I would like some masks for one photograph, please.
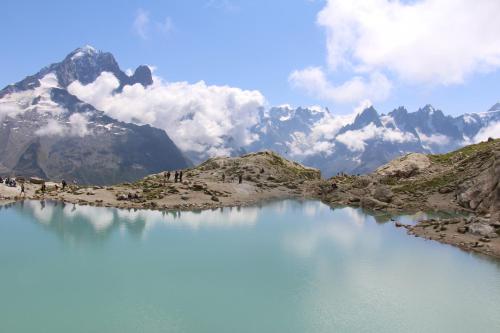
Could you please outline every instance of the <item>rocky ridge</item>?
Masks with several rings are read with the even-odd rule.
[[[359,206],[369,210],[394,212],[409,211],[436,211],[457,212],[459,216],[447,219],[432,219],[422,221],[414,226],[405,226],[411,234],[428,238],[455,245],[470,250],[500,257],[500,188],[500,139],[485,142],[468,146],[450,153],[438,155],[408,154],[377,169],[374,173],[362,176],[338,175],[321,184],[317,196],[331,205],[341,204]]]

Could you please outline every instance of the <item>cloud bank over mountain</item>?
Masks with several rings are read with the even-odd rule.
[[[226,139],[231,138],[237,146],[245,146],[258,138],[248,130],[259,121],[259,110],[265,105],[265,97],[258,91],[245,90],[233,87],[209,85],[202,81],[192,84],[185,82],[166,82],[158,77],[154,77],[154,83],[146,87],[140,84],[125,86],[121,92],[116,91],[120,84],[118,80],[112,73],[103,72],[94,82],[84,85],[77,81],[73,82],[67,89],[71,94],[105,112],[110,116],[122,121],[143,124],[148,124],[165,130],[182,150],[194,152],[205,156],[228,155],[232,153],[226,144]]]

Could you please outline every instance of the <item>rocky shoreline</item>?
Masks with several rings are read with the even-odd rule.
[[[322,180],[319,171],[287,160],[272,152],[260,152],[233,158],[213,158],[195,168],[184,170],[184,180],[176,182],[167,178],[165,173],[151,175],[135,183],[125,183],[107,187],[95,186],[84,187],[71,185],[63,190],[60,184],[46,182],[46,191],[42,193],[40,184],[25,183],[25,195],[20,196],[19,189],[8,188],[0,183],[0,205],[21,200],[52,200],[76,204],[129,209],[174,210],[200,210],[227,207],[256,205],[270,200],[293,199],[317,199],[331,206],[352,206],[371,211],[394,215],[411,212],[446,212],[460,214],[454,218],[424,220],[414,225],[404,225],[395,220],[395,227],[406,227],[408,234],[456,246],[464,250],[500,258],[500,189],[498,179],[500,175],[500,139],[489,142],[467,147],[456,152],[444,155],[411,154],[396,160],[368,175],[356,176],[340,174],[328,180]]]

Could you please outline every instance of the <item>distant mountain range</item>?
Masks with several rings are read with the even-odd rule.
[[[82,183],[107,184],[135,180],[146,175],[164,170],[188,167],[190,163],[165,132],[147,125],[143,126],[121,122],[109,117],[89,104],[84,103],[68,92],[67,88],[73,81],[79,81],[83,84],[91,83],[104,71],[113,73],[119,80],[121,90],[125,85],[140,84],[146,87],[152,83],[151,70],[146,66],[139,66],[133,75],[129,76],[122,72],[112,54],[100,52],[89,46],[74,50],[63,61],[51,65],[15,84],[8,86],[0,91],[0,175],[33,175],[51,179],[59,179],[76,180]]]
[[[491,133],[493,128],[500,128],[500,103],[497,103],[486,112],[465,114],[456,117],[448,116],[428,105],[414,112],[408,112],[403,106],[387,114],[380,114],[371,106],[354,116],[334,116],[325,108],[293,108],[286,106],[272,108],[262,117],[263,121],[253,129],[259,136],[260,140],[247,148],[251,150],[264,149],[272,149],[289,158],[293,158],[321,170],[324,176],[331,176],[339,172],[354,174],[370,172],[398,156],[411,152],[434,153],[444,153],[479,140],[482,133]]]
[[[139,84],[146,88],[154,83],[149,66],[140,66],[129,75],[122,71],[111,53],[101,52],[88,45],[72,52],[62,61],[44,68],[37,73],[0,90],[0,175],[34,175],[46,178],[76,180],[83,183],[104,184],[136,180],[148,174],[191,166],[190,160],[201,163],[209,149],[197,155],[192,152],[181,152],[165,131],[150,126],[118,121],[93,105],[84,102],[70,92],[67,87],[75,82],[85,85],[93,83],[105,72],[112,73],[119,83],[114,93],[119,93],[127,86]],[[247,128],[255,139],[249,144],[240,147],[231,136],[223,137],[224,146],[234,155],[267,149],[321,170],[324,176],[331,176],[339,172],[355,174],[369,172],[398,156],[410,152],[443,153],[476,141],[500,127],[500,102],[486,112],[465,114],[457,117],[448,116],[428,105],[414,112],[408,112],[403,106],[386,114],[380,114],[371,106],[356,114],[344,116],[333,115],[327,108],[315,107],[293,108],[287,105],[258,110],[258,121]]]

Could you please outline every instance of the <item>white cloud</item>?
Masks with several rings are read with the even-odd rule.
[[[481,71],[497,69],[500,65],[500,21],[496,19],[500,11],[500,2],[488,0],[425,0],[406,2],[395,0],[329,0],[318,16],[318,24],[326,29],[327,35],[328,64],[332,70],[342,67],[349,67],[361,72],[368,72],[388,70],[395,73],[401,78],[414,82],[445,84],[461,83],[468,75]]]
[[[82,137],[88,134],[89,134],[88,125],[88,120],[86,116],[78,113],[74,113],[76,114],[72,114],[69,118],[69,135]]]
[[[403,132],[398,129],[393,129],[382,127],[378,127],[371,123],[360,130],[349,130],[337,136],[336,141],[340,142],[347,146],[351,151],[364,151],[366,145],[366,141],[377,138],[389,142],[395,142],[399,143],[415,141],[416,137],[412,134],[407,132]]]
[[[320,153],[324,153],[328,155],[332,153],[335,146],[333,142],[325,140],[319,140],[312,135],[307,135],[302,132],[294,132],[290,142],[285,142],[290,151],[290,154],[294,157],[298,157],[300,158]]]
[[[226,137],[232,137],[237,145],[242,146],[249,144],[257,138],[248,129],[259,121],[258,113],[259,109],[264,106],[265,99],[259,91],[244,90],[232,87],[208,85],[202,81],[192,84],[185,82],[163,82],[159,77],[154,77],[154,84],[146,88],[139,84],[131,86],[125,86],[121,93],[112,93],[119,86],[119,82],[113,74],[104,71],[92,84],[83,85],[77,81],[73,82],[68,88],[70,92],[82,100],[105,112],[112,117],[122,121],[143,124],[148,124],[165,130],[178,146],[184,151],[200,153],[207,156],[226,155],[230,153],[229,149],[225,147]]]
[[[150,24],[149,12],[148,12],[143,9],[138,9],[133,24],[133,28],[136,34],[142,38],[143,39],[148,39],[149,37],[149,22]]]
[[[335,146],[334,139],[338,132],[342,127],[352,123],[357,115],[358,114],[367,108],[371,106],[371,102],[367,100],[360,103],[350,115],[334,115],[328,112],[323,115],[325,116],[311,126],[311,132],[307,135],[301,132],[294,133],[291,141],[286,143],[290,151],[291,156],[298,158],[301,158],[319,153],[329,155],[333,153]]]
[[[500,122],[494,122],[483,128],[478,132],[473,141],[476,143],[488,140],[488,138],[500,138]]]
[[[172,18],[168,16],[161,21],[157,21],[151,20],[149,11],[148,11],[141,8],[137,10],[133,23],[132,27],[134,32],[142,39],[147,40],[151,37],[152,32],[155,31],[165,35],[169,33],[173,30],[174,26]]]
[[[293,71],[289,78],[292,85],[319,99],[342,103],[357,101],[367,98],[374,100],[384,100],[389,96],[393,79],[412,84],[446,85],[463,83],[466,79],[474,74],[497,70],[500,66],[500,21],[496,18],[500,12],[500,1],[484,0],[416,0],[412,1],[390,0],[328,0],[325,6],[318,14],[317,23],[326,30],[327,70],[316,67]],[[328,77],[340,74],[353,76],[345,82],[340,84],[331,84]]]
[[[35,132],[36,135],[41,136],[54,136],[63,135],[63,134],[65,130],[64,128],[57,120],[53,119],[49,119],[46,125],[41,127],[36,131]]]
[[[34,133],[39,136],[77,136],[82,137],[90,133],[88,129],[88,118],[84,115],[75,113],[71,115],[68,119],[67,123],[64,123],[56,119],[49,119],[46,124],[41,127]]]
[[[424,148],[432,150],[432,146],[445,146],[449,144],[451,139],[447,136],[442,134],[433,134],[427,135],[416,129],[418,135],[424,147]]]
[[[164,34],[166,34],[170,33],[173,29],[174,25],[171,17],[167,17],[161,22],[156,22],[157,29]]]
[[[230,0],[209,0],[205,3],[205,7],[210,8],[212,8],[225,11],[226,12],[235,12],[239,10],[240,8]]]
[[[289,81],[293,87],[303,90],[308,94],[314,97],[321,99],[339,103],[345,103],[358,102],[365,99],[370,99],[376,101],[383,100],[387,98],[391,90],[392,86],[389,80],[383,74],[376,72],[372,73],[367,80],[360,76],[356,76],[338,86],[333,85],[327,78],[323,70],[318,67],[311,67],[301,70],[296,70],[291,73],[289,77]]]

